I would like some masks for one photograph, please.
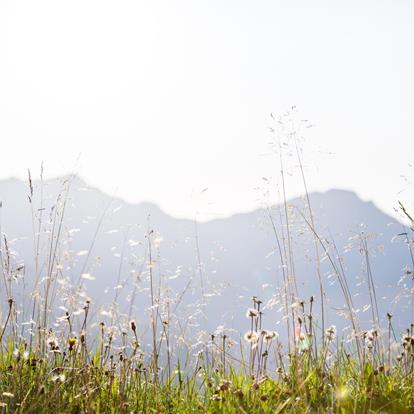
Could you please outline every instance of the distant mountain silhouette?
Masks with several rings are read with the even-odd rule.
[[[274,308],[265,310],[267,325],[274,329],[282,314],[278,311],[282,305],[273,296],[282,279],[276,240],[266,211],[258,210],[196,225],[193,221],[170,217],[152,203],[130,204],[118,198],[113,198],[75,177],[70,187],[61,234],[62,243],[56,253],[62,266],[59,271],[60,277],[70,279],[75,285],[81,277],[96,311],[106,308],[116,298],[120,310],[128,317],[144,320],[144,308],[148,306],[147,229],[154,230],[153,256],[155,260],[154,276],[170,289],[162,293],[181,301],[176,311],[186,316],[190,327],[199,324],[210,332],[220,325],[244,331],[249,327],[244,315],[253,294],[272,304]],[[403,287],[397,285],[410,258],[403,237],[396,236],[404,231],[401,224],[381,211],[372,202],[364,202],[350,191],[332,190],[324,193],[311,193],[310,197],[318,234],[330,240],[329,248],[333,250],[332,237],[344,261],[343,265],[357,307],[367,324],[370,317],[370,311],[362,308],[369,303],[363,257],[359,252],[357,235],[362,232],[376,235],[369,238],[369,247],[373,249],[370,259],[381,315],[392,311],[402,328],[410,316],[407,300],[393,301]],[[3,204],[1,215],[1,230],[7,235],[15,266],[25,264],[25,286],[20,282],[21,289],[26,289],[26,294],[32,289],[34,268],[32,216],[28,200],[29,188],[27,183],[16,179],[0,180],[0,199]],[[311,295],[315,296],[315,309],[319,309],[319,290],[311,232],[298,211],[309,217],[303,199],[289,200],[290,210],[296,217],[291,226],[293,252],[300,299],[307,301]],[[329,322],[338,323],[336,313],[345,305],[342,293],[326,259],[322,264]],[[45,180],[43,188],[44,202],[42,213],[45,223],[49,219],[64,179]],[[34,182],[33,205],[38,216],[40,203],[40,182]],[[46,250],[49,234],[41,232],[41,265],[45,265]],[[277,205],[271,213],[279,233],[282,237],[279,212]],[[63,294],[55,298],[56,307],[65,298]],[[135,292],[136,296],[131,305],[131,298]]]

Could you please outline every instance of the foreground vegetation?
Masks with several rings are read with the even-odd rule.
[[[147,355],[140,347],[137,324],[131,320],[128,331],[121,332],[120,346],[115,346],[112,330],[101,324],[99,343],[94,345],[95,351],[91,352],[87,340],[87,317],[90,303],[85,304],[83,328],[76,336],[58,336],[52,331],[38,331],[36,342],[30,345],[20,340],[14,342],[12,336],[6,339],[0,359],[0,391],[2,412],[42,413],[48,411],[74,413],[106,413],[110,412],[141,413],[153,412],[192,413],[224,412],[229,413],[272,413],[285,412],[370,413],[374,412],[403,413],[414,412],[414,347],[413,326],[402,336],[400,345],[392,349],[379,332],[373,329],[353,339],[354,350],[336,337],[336,329],[333,325],[326,330],[324,340],[319,348],[311,333],[313,329],[311,313],[307,315],[307,322],[299,316],[296,325],[297,336],[288,354],[283,354],[283,347],[276,332],[261,329],[262,317],[260,300],[253,298],[253,307],[246,312],[252,326],[240,343],[239,361],[228,351],[230,339],[226,335],[212,336],[206,347],[193,358],[189,355],[181,361],[178,357],[173,367],[170,360],[161,361],[159,351],[161,343]],[[392,316],[388,314],[390,334],[392,329]],[[70,331],[71,317],[67,313],[66,320]],[[302,301],[299,306],[305,311],[305,305]]]
[[[121,313],[119,303],[120,268],[112,302],[103,309],[97,309],[85,291],[84,280],[94,280],[88,271],[91,252],[106,212],[101,218],[88,251],[80,252],[86,259],[76,268],[66,246],[71,243],[70,231],[65,231],[69,240],[64,240],[64,219],[71,179],[64,181],[61,192],[52,206],[45,205],[42,173],[37,196],[29,173],[29,202],[32,214],[34,258],[29,277],[24,274],[25,264],[15,259],[8,236],[2,233],[0,220],[0,262],[2,281],[0,296],[0,413],[313,413],[414,413],[414,324],[409,325],[404,332],[395,332],[392,314],[380,315],[370,257],[367,235],[362,232],[355,237],[364,266],[366,307],[370,314],[370,329],[362,329],[342,258],[333,239],[327,240],[318,234],[308,194],[296,132],[289,129],[282,135],[292,141],[305,191],[305,207],[295,212],[312,241],[316,296],[301,299],[296,278],[291,209],[285,198],[275,217],[270,208],[265,209],[275,240],[275,250],[282,281],[275,294],[282,315],[277,322],[267,316],[268,307],[255,296],[246,313],[246,332],[242,334],[222,328],[203,336],[183,330],[179,316],[182,299],[190,284],[174,294],[155,270],[157,266],[154,256],[157,234],[149,225],[143,242],[142,269],[133,281],[128,312]],[[327,305],[321,261],[326,263],[342,294],[344,306],[340,313],[348,328],[337,333],[336,326],[326,326]],[[412,310],[414,293],[413,282],[414,259],[413,245],[414,220],[401,203],[400,210],[412,227],[403,234],[411,262],[404,271],[404,296]],[[208,296],[205,292],[207,282],[199,249],[197,228],[195,224],[195,253],[199,285],[192,307],[198,315],[203,314]],[[282,187],[284,194],[283,145],[279,143]],[[134,305],[138,290],[142,293],[139,307]],[[140,321],[130,320],[139,311]],[[276,125],[285,128],[285,124],[276,119]],[[74,281],[66,273],[77,273]],[[266,328],[278,326],[278,332]]]

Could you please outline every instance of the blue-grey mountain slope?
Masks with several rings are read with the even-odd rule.
[[[283,299],[276,293],[283,290],[283,274],[276,236],[282,245],[283,255],[289,256],[284,247],[288,245],[284,206],[276,206],[269,210],[259,210],[222,219],[196,224],[192,221],[170,217],[153,204],[147,203],[133,205],[89,187],[76,176],[69,185],[61,179],[33,183],[33,196],[27,183],[14,179],[0,181],[1,231],[6,235],[14,267],[25,266],[24,275],[18,274],[16,293],[25,304],[34,286],[36,241],[40,214],[42,218],[38,254],[38,273],[43,284],[51,261],[50,248],[58,234],[60,239],[53,261],[52,277],[63,280],[68,286],[82,283],[99,318],[115,300],[118,310],[127,317],[143,318],[149,303],[148,233],[151,232],[151,248],[154,261],[152,269],[158,295],[170,304],[170,310],[186,316],[190,329],[200,326],[211,332],[219,325],[244,331],[249,327],[244,314],[253,294],[263,299],[269,324],[276,327],[282,317]],[[381,318],[387,313],[392,311],[402,328],[411,314],[407,298],[394,301],[402,295],[404,282],[398,282],[410,266],[410,256],[403,236],[397,236],[405,231],[400,223],[381,211],[372,202],[364,202],[350,191],[332,190],[327,192],[310,194],[316,233],[334,258],[337,250],[353,297],[355,309],[368,324],[371,313],[367,281],[366,259],[361,248],[360,238],[368,239],[369,257]],[[293,269],[297,282],[298,298],[308,302],[311,295],[315,297],[315,309],[319,312],[320,296],[313,234],[305,220],[311,221],[307,205],[301,198],[288,201]],[[321,273],[324,287],[328,322],[340,324],[338,314],[344,307],[344,297],[327,258],[321,261]],[[53,304],[67,308],[70,301],[69,290],[56,288]],[[52,229],[52,221],[58,222],[61,215],[64,219],[60,230]],[[269,211],[275,225],[276,235],[269,218]],[[323,247],[318,244],[319,253],[323,256]],[[3,241],[2,248],[4,262],[5,246]],[[34,213],[28,199],[30,194]],[[21,318],[29,318],[28,311]]]

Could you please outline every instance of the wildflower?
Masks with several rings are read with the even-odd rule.
[[[243,398],[244,394],[242,390],[240,389],[236,389],[238,390],[233,391],[233,394],[238,397],[241,398]]]
[[[326,338],[327,336],[328,341],[333,341],[331,340],[335,339],[336,333],[336,327],[335,325],[331,325],[325,332]]]
[[[136,322],[133,320],[131,320],[130,323],[130,327],[133,332],[136,332]]]
[[[260,384],[256,381],[254,381],[251,387],[252,387],[253,390],[256,390],[260,388]]]
[[[10,398],[13,398],[14,396],[14,394],[9,392],[4,392],[3,391],[2,396]]]
[[[59,347],[57,339],[54,335],[48,336],[47,343],[52,351],[59,350]]]
[[[244,338],[247,342],[252,343],[257,343],[259,339],[259,336],[257,332],[253,331],[248,331],[244,336]]]
[[[229,389],[231,386],[232,385],[230,381],[228,380],[223,380],[219,387],[221,391],[225,391],[229,390]]]
[[[278,337],[278,333],[275,331],[264,331],[264,333],[263,338],[265,342],[269,343],[274,339]]]
[[[368,331],[367,334],[368,336],[372,337],[372,340],[374,340],[374,338],[378,337],[378,331],[376,329],[372,329]]]
[[[254,303],[258,305],[261,305],[263,303],[262,300],[259,299],[255,296],[252,298]]]
[[[402,339],[403,345],[404,347],[409,345],[413,345],[414,343],[414,337],[410,335],[406,334],[407,335],[404,335]]]
[[[77,343],[77,339],[73,337],[70,337],[68,341],[69,347],[69,351],[72,351],[73,349]]]
[[[257,310],[252,308],[249,308],[246,313],[246,317],[249,318],[256,318],[258,315],[259,314]]]
[[[61,375],[56,375],[52,376],[52,382],[56,382],[59,381],[63,383],[64,381],[65,383],[66,378],[64,374],[59,374]]]
[[[363,336],[365,340],[365,344],[368,349],[372,349],[374,340],[378,335],[378,333],[376,330],[372,329],[363,333]]]

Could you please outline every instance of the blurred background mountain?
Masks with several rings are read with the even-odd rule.
[[[33,231],[37,234],[38,218],[42,214],[39,257],[40,275],[44,278],[50,257],[48,244],[52,234],[49,221],[58,211],[56,201],[66,203],[54,271],[62,286],[77,285],[81,280],[85,291],[80,297],[90,296],[95,314],[100,311],[102,319],[110,314],[105,310],[116,300],[118,312],[129,318],[143,319],[148,304],[148,233],[151,232],[151,248],[154,261],[153,269],[157,292],[170,302],[170,311],[179,313],[186,321],[188,330],[197,327],[210,332],[221,326],[243,332],[249,328],[244,314],[253,295],[262,299],[268,327],[275,330],[283,317],[283,301],[278,293],[284,282],[276,237],[270,219],[271,214],[280,243],[287,237],[283,205],[201,223],[169,216],[152,203],[131,204],[90,187],[77,176],[70,180],[62,178],[33,183],[33,219],[28,197],[30,189],[27,183],[16,179],[0,181],[1,230],[6,236],[14,268],[25,267],[16,276],[22,310],[33,288],[34,276],[34,256]],[[403,225],[380,210],[371,202],[364,202],[350,191],[333,190],[322,193],[311,193],[310,198],[317,232],[333,256],[336,248],[352,294],[355,308],[368,329],[371,316],[367,280],[366,259],[361,248],[360,237],[368,242],[370,264],[374,280],[380,315],[384,320],[387,312],[394,313],[395,323],[403,329],[411,314],[408,293],[411,278],[410,256],[404,234],[406,230]],[[313,235],[303,219],[310,215],[302,198],[288,201],[288,211],[298,298],[308,303],[311,295],[315,297],[314,309],[318,314],[320,301]],[[327,322],[346,325],[338,315],[344,307],[343,295],[328,259],[322,259],[321,268],[327,304]],[[64,310],[71,301],[63,289],[55,293],[54,305]],[[27,313],[21,319],[30,319]]]

